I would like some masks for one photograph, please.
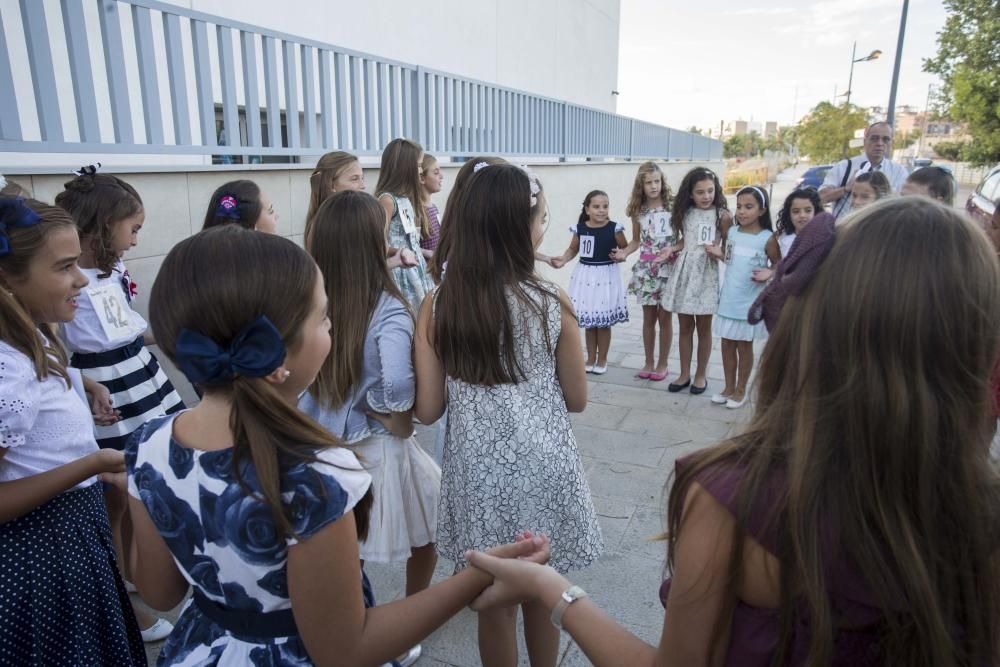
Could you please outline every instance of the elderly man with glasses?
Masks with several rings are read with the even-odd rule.
[[[824,204],[833,202],[833,214],[839,219],[851,210],[851,192],[854,180],[858,174],[870,171],[881,171],[888,179],[893,192],[899,193],[908,175],[907,169],[902,165],[891,161],[886,154],[890,153],[893,137],[893,129],[887,122],[876,122],[867,128],[864,135],[864,154],[840,161],[830,169],[819,191],[821,200]]]

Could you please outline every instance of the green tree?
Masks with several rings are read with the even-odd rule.
[[[903,149],[908,147],[915,143],[921,136],[921,129],[913,129],[908,132],[904,133],[897,129],[894,134],[893,145],[893,149]]]
[[[828,163],[850,156],[849,144],[856,130],[865,128],[868,120],[866,112],[857,106],[844,104],[839,106],[824,101],[819,103],[797,127],[798,144],[801,154],[806,155],[815,163]]]
[[[700,129],[696,126],[690,126],[687,130],[687,132],[700,135],[703,134],[702,130]]]
[[[966,143],[955,141],[941,141],[934,144],[933,149],[936,155],[946,160],[958,161],[966,149]]]
[[[943,81],[942,94],[947,101],[950,118],[965,123],[973,140],[964,145],[961,157],[977,165],[988,165],[1000,161],[1000,46],[1000,5],[994,0],[943,0],[949,14],[944,26],[938,34],[938,51],[934,58],[924,60],[923,70],[939,75]]]

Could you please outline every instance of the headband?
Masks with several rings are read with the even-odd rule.
[[[238,200],[232,195],[226,194],[221,197],[215,212],[216,217],[221,217],[239,221],[241,218]]]
[[[485,162],[486,161],[483,161],[476,163],[474,167],[474,173],[478,173],[481,170],[489,166],[489,163]]]
[[[11,252],[10,241],[6,230],[10,228],[34,226],[42,220],[38,213],[26,205],[22,197],[6,197],[0,199],[0,256],[5,256]]]
[[[752,324],[756,324],[763,320],[768,331],[772,332],[777,323],[780,313],[788,297],[801,295],[808,286],[830,252],[836,239],[835,228],[836,217],[824,212],[813,218],[796,237],[787,256],[779,262],[773,278],[767,285],[750,308],[747,320]]]
[[[737,192],[737,197],[741,194],[748,190],[752,190],[757,193],[760,197],[762,207],[766,207],[768,203],[768,200],[764,192],[759,188],[755,186],[745,186]]]
[[[198,385],[222,385],[238,376],[251,377],[265,377],[281,366],[286,356],[286,349],[280,334],[268,318],[262,315],[258,317],[240,331],[226,348],[204,334],[187,329],[182,329],[176,340],[175,357],[179,368],[192,383]]]
[[[528,176],[530,188],[530,205],[533,209],[537,204],[537,197],[541,190],[540,182],[537,175],[528,168],[527,165],[519,165],[519,168]]]

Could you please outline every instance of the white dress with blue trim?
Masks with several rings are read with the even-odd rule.
[[[626,293],[618,263],[610,258],[610,252],[617,247],[616,235],[624,231],[624,227],[618,223],[610,221],[601,227],[590,227],[584,221],[570,227],[570,231],[579,238],[578,262],[571,277],[569,294],[580,328],[604,328],[629,320]]]

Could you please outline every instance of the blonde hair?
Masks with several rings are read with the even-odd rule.
[[[332,188],[334,182],[354,163],[358,162],[357,156],[343,151],[335,151],[323,155],[318,161],[315,169],[310,176],[310,185],[311,189],[310,200],[307,216],[307,223],[315,214],[321,204],[333,193]]]
[[[659,166],[650,160],[639,165],[625,212],[627,217],[634,220],[641,212],[645,204],[644,179],[649,174],[659,174],[661,181],[661,192],[662,208],[669,211],[672,204],[672,194],[665,176]]]

